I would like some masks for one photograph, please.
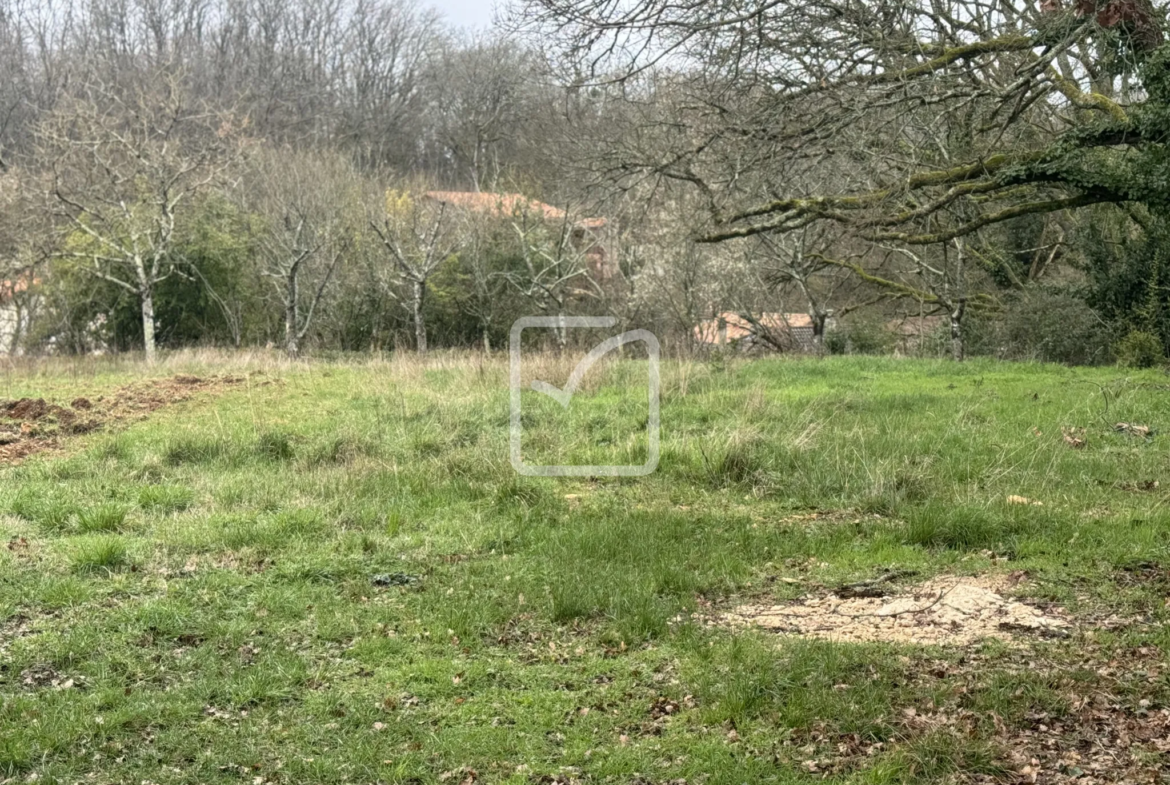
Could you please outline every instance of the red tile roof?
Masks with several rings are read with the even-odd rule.
[[[723,340],[733,342],[755,334],[757,329],[746,319],[734,312],[724,312],[714,319],[705,320],[694,328],[694,336],[699,342],[716,344],[720,342],[721,325],[726,325],[726,334]],[[762,313],[755,317],[758,322],[765,330],[781,334],[793,329],[812,329],[812,318],[806,313]]]
[[[479,212],[483,212],[503,217],[527,213],[535,214],[551,221],[563,221],[567,215],[565,211],[548,204],[514,193],[467,192],[449,191],[430,191],[425,195],[438,201],[462,207]],[[605,218],[587,218],[575,221],[575,225],[583,228],[598,229],[604,227],[607,222]]]
[[[0,303],[12,299],[15,294],[23,293],[28,290],[31,281],[26,277],[22,276],[14,281],[0,279]]]

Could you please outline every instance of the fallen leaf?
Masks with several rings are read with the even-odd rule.
[[[1115,431],[1125,433],[1129,435],[1147,438],[1153,436],[1155,432],[1148,426],[1144,425],[1119,422],[1114,427]]]
[[[1123,482],[1117,483],[1115,487],[1121,490],[1129,491],[1148,492],[1156,490],[1160,487],[1160,482],[1156,480],[1146,480],[1138,482]]]
[[[1043,506],[1043,502],[1032,500],[1026,497],[1017,495],[1009,495],[1006,500],[1008,504],[1019,505],[1024,505]]]
[[[1074,449],[1080,449],[1086,446],[1085,433],[1085,428],[1068,428],[1062,427],[1062,431],[1063,441],[1070,447]]]

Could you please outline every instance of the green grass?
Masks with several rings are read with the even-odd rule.
[[[1170,434],[1165,378],[1157,372],[859,358],[663,364],[661,466],[647,478],[525,478],[509,466],[507,363],[441,355],[430,362],[370,362],[229,368],[247,381],[222,393],[157,411],[147,420],[72,441],[66,453],[0,469],[0,541],[25,544],[0,549],[0,777],[56,782],[463,782],[474,769],[476,782],[768,782],[917,783],[1017,776],[1012,754],[1039,722],[1074,724],[1080,696],[1105,687],[1125,712],[1167,708],[1165,598],[1170,589],[1170,435],[1144,440],[1113,432],[1110,421],[1138,422]],[[933,574],[1024,570],[1029,593],[1086,619],[1116,616],[1140,621],[1112,632],[1034,643],[1023,653],[991,641],[967,651],[806,641],[703,625],[690,617],[746,598],[771,602],[895,569]],[[616,362],[580,391],[568,410],[526,391],[524,454],[528,460],[641,463],[645,456],[644,370]],[[100,395],[143,371],[123,364],[79,374],[39,369],[5,378],[5,397]],[[1086,427],[1088,446],[1071,450],[1061,439],[1061,426]],[[562,362],[550,359],[542,370],[555,384]],[[1012,494],[1044,504],[1008,504]],[[1107,418],[1099,384],[1111,391]]]

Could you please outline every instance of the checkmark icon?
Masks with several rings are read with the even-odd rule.
[[[531,381],[530,388],[534,391],[547,395],[567,409],[584,378],[596,363],[615,350],[629,343],[641,342],[646,344],[648,377],[647,460],[643,465],[541,465],[525,463],[522,456],[522,437],[521,332],[528,327],[562,330],[569,328],[612,328],[618,321],[613,317],[522,317],[513,324],[510,335],[510,451],[511,463],[518,473],[528,476],[645,476],[656,470],[660,452],[660,346],[656,336],[646,330],[633,330],[605,339],[591,350],[576,364],[563,388],[542,380]]]
[[[607,354],[627,343],[638,342],[646,342],[653,337],[647,330],[633,330],[610,338],[597,345],[576,365],[564,387],[559,388],[547,382],[538,380],[531,382],[531,388],[551,397],[567,409],[572,398],[584,377],[592,367]]]

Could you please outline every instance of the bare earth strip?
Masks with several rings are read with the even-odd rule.
[[[1022,579],[1016,575],[986,575],[974,577],[941,576],[918,585],[906,592],[888,597],[840,598],[834,594],[804,597],[790,603],[774,605],[743,605],[719,617],[722,623],[735,627],[753,626],[782,633],[829,640],[857,642],[893,642],[932,645],[966,646],[984,638],[995,638],[1009,642],[1020,634],[1063,636],[1070,632],[1070,624],[1058,610],[1045,611],[1004,595]]]
[[[188,375],[176,375],[172,377],[126,384],[111,393],[91,399],[77,398],[67,406],[30,398],[8,401],[0,400],[0,465],[17,463],[32,454],[59,451],[67,439],[102,429],[110,425],[143,419],[150,413],[162,407],[187,400],[199,393],[215,393],[244,382],[243,376],[214,376],[205,378]]]

